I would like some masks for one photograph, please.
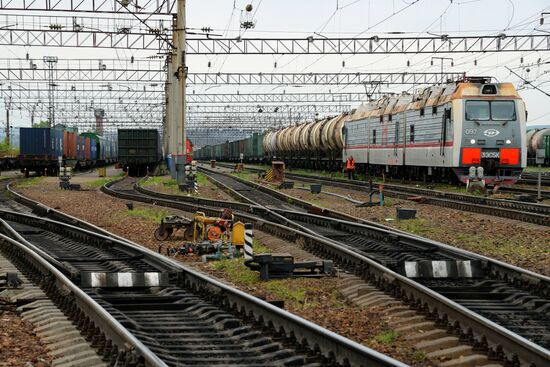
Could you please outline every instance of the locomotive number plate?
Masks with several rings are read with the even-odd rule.
[[[481,158],[499,158],[500,156],[500,152],[496,151],[486,151],[481,153]]]

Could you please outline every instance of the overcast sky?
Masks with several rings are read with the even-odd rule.
[[[392,36],[386,33],[404,32],[408,36],[427,35],[427,33],[457,35],[538,34],[550,33],[550,15],[545,25],[539,26],[541,12],[550,11],[550,0],[417,0],[318,0],[314,1],[266,0],[243,1],[221,0],[187,0],[187,28],[211,27],[214,33],[229,37],[306,37],[316,32],[327,37],[349,37]],[[201,56],[189,56],[188,63],[190,72],[415,72],[429,71],[439,72],[441,64],[430,65],[431,54],[414,55],[343,55],[321,56],[317,55]],[[529,112],[529,124],[547,124],[550,119],[550,98],[541,92],[524,86],[520,79],[506,70],[504,66],[510,67],[546,92],[550,92],[547,64],[535,65],[550,60],[549,52],[528,52],[521,53],[435,55],[453,57],[455,66],[445,65],[445,71],[466,72],[470,75],[494,76],[500,82],[511,81],[518,87]],[[115,58],[128,59],[132,56],[142,58],[151,55],[151,51],[43,48],[7,47],[1,58],[24,57],[27,52],[35,59],[41,60],[43,55],[55,55],[61,58]],[[209,86],[208,93],[263,92],[348,91],[364,91],[363,87],[343,86],[284,87],[226,86]],[[12,121],[17,126],[29,126],[30,116],[25,112],[13,112]],[[242,20],[253,20],[256,24],[255,28],[244,32],[239,26]],[[407,90],[409,86],[398,86],[388,89],[395,92]],[[5,112],[3,103],[0,107],[0,121],[4,120]],[[254,9],[249,13],[242,11],[249,2]],[[196,93],[206,92],[206,87],[193,87]],[[528,68],[520,68],[521,57],[524,64],[536,64]],[[115,19],[129,19],[129,16],[117,15]]]

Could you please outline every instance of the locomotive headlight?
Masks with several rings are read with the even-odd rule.
[[[507,139],[509,140],[506,140],[506,144],[511,144],[511,140]]]
[[[471,139],[470,142],[471,144],[475,144],[476,142],[476,140],[475,139]]]

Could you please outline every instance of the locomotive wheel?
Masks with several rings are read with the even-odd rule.
[[[168,239],[171,235],[173,231],[172,229],[165,229],[164,232],[161,233],[161,229],[160,227],[155,230],[154,235],[155,239],[159,241],[164,241]]]

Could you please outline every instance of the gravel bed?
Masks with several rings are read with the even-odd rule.
[[[529,270],[550,276],[550,228],[521,222],[509,219],[468,212],[393,198],[386,198],[384,207],[379,206],[359,208],[349,201],[333,196],[322,194],[312,194],[308,191],[295,188],[280,191],[318,206],[332,209],[361,218],[377,222],[467,250],[498,259]],[[323,185],[323,190],[350,197],[353,199],[366,202],[369,198],[367,194],[359,191],[351,192],[345,189]],[[417,209],[416,220],[396,220],[396,207]],[[295,182],[295,187],[309,187],[307,183]],[[378,202],[378,198],[375,194],[374,201]]]
[[[0,367],[48,367],[52,365],[52,358],[47,354],[48,349],[40,340],[37,336],[31,324],[23,320],[15,310],[15,306],[3,303],[3,299],[0,299]]]
[[[170,177],[166,176],[161,177],[155,177],[155,182],[145,182],[143,186],[148,189],[151,190],[166,194],[175,195],[180,195],[184,196],[188,195],[188,193],[180,191],[178,187],[170,184]],[[234,201],[231,196],[226,193],[217,187],[209,181],[199,186],[198,196],[203,197],[209,198],[217,200],[229,200]]]
[[[179,255],[175,258],[185,263],[259,297],[269,300],[284,300],[286,309],[342,335],[409,364],[417,366],[434,366],[421,351],[416,351],[403,335],[387,338],[393,331],[389,323],[391,318],[386,315],[383,309],[375,308],[366,309],[350,304],[344,300],[338,290],[343,281],[340,277],[317,279],[291,279],[260,282],[257,274],[250,271],[243,265],[242,260],[216,262],[205,264],[201,263],[199,257],[194,255]],[[125,201],[110,197],[96,190],[82,191],[61,191],[54,180],[47,179],[34,186],[23,187],[18,189],[23,194],[47,205],[88,221],[151,249],[157,251],[161,243],[153,238],[153,231],[158,226],[151,216],[141,217],[128,214]],[[264,250],[270,251],[270,243],[276,252],[288,252],[301,260],[309,256],[292,245],[264,233],[256,233],[255,238],[260,240]],[[134,203],[134,211],[147,210],[166,210],[143,204]],[[164,247],[181,245],[181,240],[164,241]]]

